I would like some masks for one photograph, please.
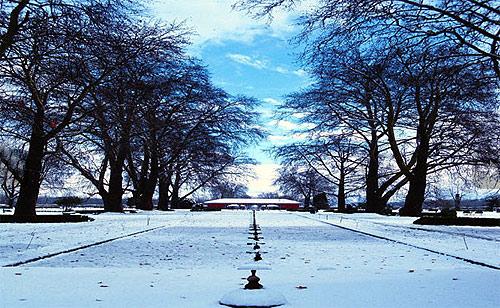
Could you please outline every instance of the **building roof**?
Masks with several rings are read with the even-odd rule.
[[[287,199],[267,199],[239,198],[222,198],[224,199],[220,199],[212,200],[204,202],[204,204],[267,204],[274,204],[278,205],[283,204],[300,204],[300,202],[295,201]]]

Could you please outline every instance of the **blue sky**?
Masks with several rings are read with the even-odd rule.
[[[260,163],[254,168],[257,178],[249,181],[249,193],[252,195],[276,189],[271,185],[278,164],[263,150],[287,140],[287,131],[295,127],[294,123],[287,121],[277,121],[272,118],[273,112],[285,95],[298,90],[309,83],[307,75],[296,61],[296,57],[300,49],[289,44],[288,40],[298,32],[293,23],[294,16],[287,12],[278,12],[271,23],[267,20],[256,20],[240,12],[236,12],[231,9],[232,0],[189,0],[185,1],[167,0],[158,0],[152,7],[151,14],[165,21],[183,21],[197,34],[192,37],[193,44],[190,48],[190,53],[202,59],[211,73],[214,83],[233,95],[240,94],[251,96],[261,100],[262,124],[269,132],[269,137],[257,146],[248,149],[249,155]]]
[[[260,34],[250,43],[243,43],[229,40],[221,44],[206,44],[201,53],[202,58],[212,73],[214,82],[232,94],[243,94],[257,98],[262,102],[259,110],[262,114],[262,125],[269,130],[270,137],[253,151],[254,157],[262,163],[272,163],[271,158],[267,155],[263,154],[261,150],[275,143],[284,132],[283,130],[292,125],[282,121],[276,121],[272,119],[273,112],[286,94],[305,86],[307,79],[305,72],[294,63],[294,56],[290,53],[285,40]]]

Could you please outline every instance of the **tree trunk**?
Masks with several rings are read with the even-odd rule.
[[[136,208],[143,210],[148,210],[148,206],[145,201],[145,197],[144,196],[147,184],[150,161],[150,157],[149,152],[146,145],[144,145],[143,150],[144,155],[143,160],[141,166],[139,178],[137,179],[136,186],[134,187],[136,198]]]
[[[173,208],[178,208],[179,206],[180,199],[179,195],[180,185],[180,177],[179,173],[176,173],[175,179],[173,183],[172,184],[172,192],[170,200],[170,207]]]
[[[14,195],[10,193],[5,193],[6,201],[6,205],[7,203],[8,208],[13,208],[14,206],[15,200],[15,198],[16,200],[15,195]]]
[[[161,175],[160,177],[159,175],[159,189],[158,210],[160,210],[165,211],[169,209],[168,204],[169,206],[169,195],[168,191],[169,187],[169,183],[168,179],[165,175]]]
[[[424,140],[417,149],[417,161],[411,176],[409,180],[409,187],[408,192],[405,199],[405,203],[403,207],[400,211],[400,216],[418,216],[421,214],[424,201],[425,197],[426,186],[427,170],[427,165],[429,144],[429,140]]]
[[[140,208],[139,207],[140,194],[139,194],[137,189],[134,189],[132,192],[132,197],[128,199],[127,204],[127,206],[132,207]]]
[[[306,195],[308,196],[305,196],[304,201],[304,208],[308,208],[310,205],[310,195]]]
[[[170,200],[170,208],[179,208],[179,200],[180,202],[179,193],[179,189],[173,185],[172,192]]]
[[[20,185],[20,189],[14,215],[18,217],[32,217],[36,215],[36,205],[39,193],[41,183],[42,165],[44,154],[44,149],[46,145],[46,141],[44,137],[43,126],[44,115],[43,110],[37,112],[34,118],[30,139],[28,152],[25,163],[23,175]]]
[[[13,208],[16,200],[15,188],[16,184],[16,180],[14,179],[12,174],[10,174],[6,169],[3,176],[3,179],[2,188],[5,198],[5,202],[8,206],[9,208]]]
[[[123,167],[124,159],[120,158],[110,166],[110,175],[108,192],[105,197],[103,195],[104,209],[107,212],[123,212],[122,198],[123,196],[123,190],[122,186],[123,182]]]
[[[342,170],[341,171],[340,177],[338,185],[337,202],[338,211],[341,212],[345,212],[346,208],[346,204],[345,187],[345,176]]]
[[[153,197],[155,189],[158,179],[158,158],[156,153],[153,150],[151,154],[150,165],[150,170],[149,175],[144,180],[141,202],[141,208],[144,210],[153,210]]]
[[[371,141],[369,145],[369,160],[366,181],[366,208],[367,212],[378,213],[383,209],[380,198],[378,178],[379,166],[379,152],[378,145],[377,132],[373,130]]]
[[[154,189],[154,185],[151,190],[149,187],[144,191],[144,192],[141,199],[141,203],[140,205],[142,210],[146,210],[149,211],[153,210],[153,203]]]

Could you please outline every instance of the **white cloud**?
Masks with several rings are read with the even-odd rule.
[[[270,125],[276,126],[281,129],[288,130],[292,130],[297,128],[298,126],[297,124],[286,120],[274,120],[267,123]]]
[[[282,66],[276,66],[274,69],[275,72],[285,75],[294,75],[302,78],[306,78],[308,77],[308,73],[303,69],[291,70],[289,68]]]
[[[307,76],[307,72],[306,71],[302,69],[300,69],[293,71],[293,74],[298,76],[301,77],[305,77]]]
[[[231,60],[238,63],[253,67],[257,69],[264,69],[275,72],[285,75],[294,75],[303,78],[307,77],[308,75],[306,71],[302,69],[299,69],[291,71],[288,67],[280,66],[272,67],[268,61],[259,59],[246,55],[234,53],[229,53],[225,56]]]
[[[277,143],[283,143],[289,140],[290,138],[286,136],[280,135],[270,135],[266,138],[270,141],[276,144]]]
[[[283,103],[279,100],[272,98],[264,98],[262,101],[269,104],[277,106],[282,104]]]
[[[274,115],[274,110],[265,108],[260,108],[259,111],[262,116],[270,118]]]
[[[296,141],[301,140],[303,140],[309,137],[309,134],[305,133],[296,133],[292,135],[292,139]]]
[[[303,112],[299,112],[297,113],[293,113],[292,115],[294,118],[301,119],[307,116],[307,114]]]
[[[267,66],[265,62],[265,61],[253,58],[249,56],[240,54],[233,54],[231,53],[226,55],[227,58],[237,63],[239,63],[245,65],[250,66],[257,69],[265,69]]]
[[[293,142],[302,141],[309,137],[309,134],[303,133],[294,133],[296,134],[288,135],[268,135],[267,139],[274,144],[272,145],[278,145],[278,146]]]
[[[312,129],[316,127],[316,124],[308,122],[309,123],[301,123],[300,126],[302,129]]]
[[[290,71],[286,68],[281,66],[277,66],[275,69],[276,72],[283,74],[288,74],[289,72]]]
[[[284,37],[295,29],[292,22],[293,18],[290,12],[283,10],[276,11],[272,23],[268,23],[266,19],[257,20],[252,18],[243,12],[235,11],[231,8],[233,1],[221,0],[191,0],[187,1],[171,0],[157,0],[150,6],[151,14],[158,17],[167,22],[178,21],[186,21],[187,25],[192,28],[197,33],[197,37],[193,37],[193,42],[198,45],[208,41],[217,42],[221,42],[225,40],[233,40],[241,42],[249,42],[253,41],[254,37],[265,33],[277,37]]]
[[[277,170],[280,166],[277,164],[267,163],[265,164],[261,164],[252,166],[252,168],[255,173],[255,179],[250,179],[248,183],[248,189],[249,187],[248,193],[252,196],[256,196],[261,193],[266,192],[277,192],[277,187],[272,184],[277,175]]]

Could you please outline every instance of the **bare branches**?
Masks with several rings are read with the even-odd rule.
[[[464,57],[481,58],[488,62],[497,79],[499,78],[498,63],[500,56],[498,52],[498,45],[500,26],[500,11],[494,0],[479,1],[473,0],[428,1],[398,0],[394,1],[390,0],[331,0],[329,1],[319,1],[312,11],[304,13],[299,20],[303,28],[302,33],[297,37],[298,41],[308,42],[309,47],[304,55],[304,59],[314,54],[318,51],[328,47],[337,37],[352,38],[356,37],[359,42],[370,44],[382,38],[393,41],[406,40],[417,44],[433,42],[446,44],[451,43],[458,47],[467,47],[462,54]],[[236,8],[249,11],[255,16],[259,17],[271,15],[273,11],[279,8],[289,9],[301,1],[283,0],[242,0],[235,4]]]
[[[405,208],[406,214],[414,215],[419,213],[425,193],[427,175],[457,166],[486,166],[497,160],[491,156],[499,142],[490,135],[498,130],[498,88],[500,55],[498,46],[500,38],[500,11],[495,1],[459,0],[439,1],[387,0],[319,0],[310,12],[304,12],[299,20],[303,30],[296,38],[297,43],[306,43],[302,57],[303,62],[315,79],[315,83],[305,91],[290,95],[282,109],[282,113],[302,111],[307,115],[302,121],[313,123],[315,128],[309,134],[307,146],[344,133],[365,151],[367,161],[366,184],[367,207],[382,209],[372,204],[373,199],[384,205],[401,187],[409,185]],[[240,0],[235,7],[253,12],[258,17],[270,14],[279,7],[288,8],[300,1],[262,0]],[[342,166],[330,156],[330,162],[320,159],[319,150],[311,148],[310,158],[294,157],[295,161],[315,166],[314,170],[319,173],[331,165],[338,172]],[[328,176],[340,182],[338,173],[327,171]],[[298,152],[295,146],[291,146],[290,151]],[[282,155],[286,146],[277,153]],[[292,158],[285,155],[285,162]]]

